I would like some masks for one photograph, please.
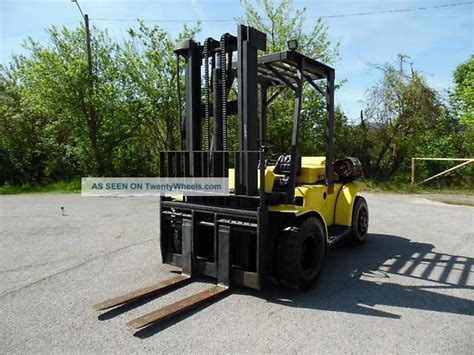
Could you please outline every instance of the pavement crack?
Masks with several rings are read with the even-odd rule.
[[[154,240],[154,238],[151,238],[144,241],[139,242],[127,245],[109,252],[104,252],[96,255],[77,264],[65,269],[60,271],[41,278],[35,281],[20,287],[20,288],[0,294],[0,300],[10,295],[18,293],[24,290],[36,285],[40,283],[75,270],[83,266],[100,258],[109,256],[120,252],[124,250],[135,246],[144,244],[150,242]]]
[[[3,274],[15,272],[22,271],[35,267],[39,267],[53,264],[61,262],[65,260],[66,259],[60,259],[50,262],[41,263],[35,264],[36,263],[20,266],[15,268],[9,269],[0,270],[0,274]]]

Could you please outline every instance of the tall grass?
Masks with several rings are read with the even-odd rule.
[[[80,192],[81,188],[81,180],[74,180],[69,182],[61,181],[44,185],[27,185],[19,186],[11,185],[5,184],[7,185],[0,186],[0,195],[14,194],[31,193],[46,193],[50,192],[65,193]]]

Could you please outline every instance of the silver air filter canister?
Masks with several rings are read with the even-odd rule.
[[[333,165],[334,165],[334,171],[337,176],[343,179],[359,177],[362,173],[362,165],[359,159],[352,157],[347,157],[345,158],[336,160]]]

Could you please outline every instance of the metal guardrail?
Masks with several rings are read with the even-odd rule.
[[[416,169],[415,165],[417,160],[440,161],[462,161],[462,163],[450,168],[443,171],[439,173],[425,179],[419,183],[424,183],[431,180],[444,175],[459,168],[474,162],[474,158],[425,158],[413,157],[411,164],[411,186],[415,185],[415,175]]]

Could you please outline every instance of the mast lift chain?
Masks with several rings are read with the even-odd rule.
[[[204,82],[205,104],[204,102],[205,108],[205,149],[208,153],[210,150],[210,90],[209,67],[209,60],[210,50],[209,45],[212,39],[213,38],[209,37],[204,41],[203,51],[204,63]],[[206,172],[206,176],[209,176],[210,165],[209,158],[209,154],[206,154],[206,162],[205,166]]]
[[[180,57],[179,53],[176,53],[176,77],[177,93],[178,111],[179,123],[180,127],[181,147],[182,151],[184,148],[184,142],[186,137],[186,133],[185,122],[183,119],[182,112],[181,98],[180,81]]]
[[[221,84],[222,96],[222,130],[223,148],[222,146],[223,151],[227,151],[227,88],[227,73],[228,69],[226,64],[227,48],[229,33],[226,33],[221,36],[220,42],[221,58],[221,68],[222,72],[221,76],[222,80]],[[230,51],[229,58],[229,62],[231,66],[232,63],[232,54]]]

